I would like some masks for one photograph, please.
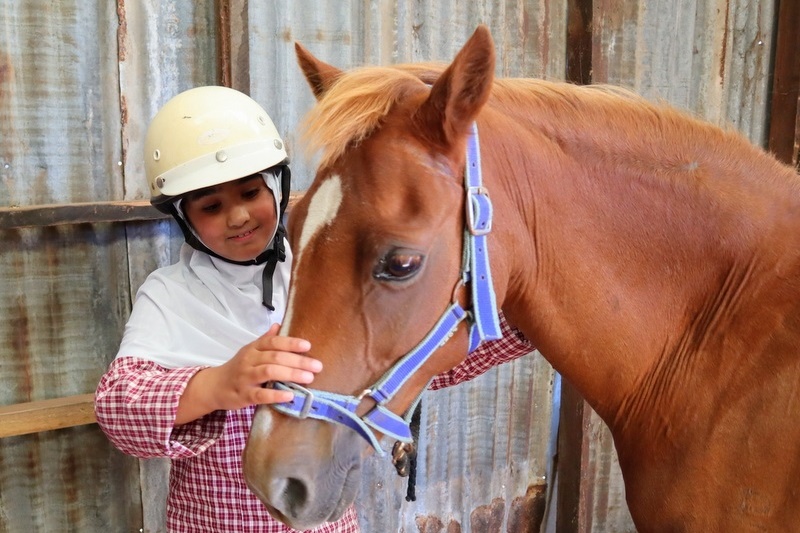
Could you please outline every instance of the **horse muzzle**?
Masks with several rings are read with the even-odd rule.
[[[262,405],[257,410],[243,456],[243,474],[248,487],[264,504],[274,517],[291,527],[300,530],[312,529],[322,523],[338,520],[353,502],[359,491],[362,454],[366,447],[357,434],[344,428],[314,420],[296,420],[281,415]]]

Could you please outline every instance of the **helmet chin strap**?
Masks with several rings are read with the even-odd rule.
[[[197,250],[229,263],[239,265],[265,265],[262,275],[262,304],[271,311],[275,310],[272,300],[273,294],[273,278],[278,262],[283,262],[286,258],[285,238],[286,232],[283,219],[286,208],[288,204],[290,184],[290,171],[288,165],[284,164],[261,173],[266,185],[272,193],[275,200],[278,221],[274,235],[264,251],[252,260],[242,261],[232,260],[213,251],[201,240],[192,227],[185,215],[182,208],[182,197],[172,202],[170,212],[183,232],[186,243]]]

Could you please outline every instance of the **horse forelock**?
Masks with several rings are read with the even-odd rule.
[[[320,166],[326,166],[343,154],[349,145],[356,144],[371,134],[388,114],[393,105],[412,92],[422,90],[436,79],[445,67],[434,63],[398,65],[388,67],[365,67],[343,73],[306,116],[301,126],[301,135],[308,153],[321,153]]]

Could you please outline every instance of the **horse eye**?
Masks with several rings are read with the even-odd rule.
[[[373,277],[378,280],[401,281],[408,279],[415,275],[419,270],[423,262],[423,257],[420,253],[409,250],[397,248],[391,251],[379,260],[373,272]]]

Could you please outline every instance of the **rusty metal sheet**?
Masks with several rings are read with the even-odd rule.
[[[661,0],[650,2],[639,0],[595,0],[593,78],[594,83],[612,83],[628,87],[652,100],[661,100],[690,111],[714,123],[739,129],[756,144],[764,145],[767,121],[770,68],[776,15],[774,2],[751,2],[744,0]]]
[[[0,205],[7,206],[110,200],[120,198],[122,191],[120,156],[120,122],[116,46],[116,12],[114,4],[107,2],[54,2],[33,0],[29,1],[3,1],[0,13],[3,31],[0,35]]]
[[[488,24],[497,47],[497,74],[503,76],[541,77],[563,79],[565,66],[566,3],[552,0],[531,0],[523,2],[508,2],[501,0],[486,0],[472,3],[453,0],[442,2],[431,0],[411,2],[314,0],[280,3],[249,2],[247,26],[250,32],[249,49],[250,58],[249,87],[244,88],[268,111],[285,141],[292,161],[294,188],[305,190],[313,178],[314,164],[305,158],[296,133],[300,121],[313,104],[313,97],[297,65],[293,45],[297,40],[326,62],[344,68],[368,64],[386,64],[425,61],[450,61],[479,23]]]
[[[125,232],[123,226],[110,224],[82,225],[0,231],[0,309],[0,373],[3,383],[0,393],[0,404],[5,405],[93,392],[105,367],[116,352],[122,328],[128,313],[129,297]],[[82,531],[103,530],[116,523],[136,524],[139,520],[138,481],[128,475],[135,472],[135,461],[123,458],[110,444],[95,424],[0,440],[0,531],[55,531],[67,523]]]
[[[165,99],[190,86],[215,80],[213,1],[140,2],[5,0],[0,1],[0,162],[0,207],[147,199],[140,159],[144,125]],[[101,375],[115,354],[135,289],[152,269],[174,261],[179,231],[167,222],[117,224],[89,224],[0,230],[0,375],[5,386],[0,390],[1,405],[93,392]],[[163,532],[163,517],[152,518],[148,511],[150,487],[142,488],[139,462],[116,451],[95,425],[0,439],[0,531],[137,531],[141,528]]]

